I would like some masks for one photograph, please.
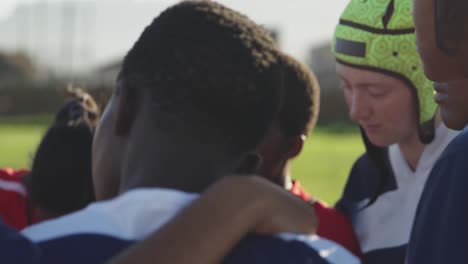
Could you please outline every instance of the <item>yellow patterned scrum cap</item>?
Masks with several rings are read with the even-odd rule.
[[[425,77],[422,66],[422,62],[416,50],[413,19],[411,10],[412,6],[412,0],[351,0],[342,15],[336,28],[332,45],[332,50],[338,62],[351,66],[383,73],[396,77],[402,80],[416,92],[420,129],[419,134],[422,141],[426,143],[432,141],[434,134],[432,122],[437,106],[433,99],[434,93],[432,82]]]

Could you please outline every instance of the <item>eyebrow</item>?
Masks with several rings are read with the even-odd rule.
[[[376,82],[359,82],[354,86],[363,87],[365,87],[378,86],[383,84]],[[337,74],[339,78],[347,83],[349,83],[349,81],[343,76],[339,73],[337,71]]]

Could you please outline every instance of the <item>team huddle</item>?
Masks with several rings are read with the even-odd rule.
[[[4,263],[355,263],[465,263],[465,226],[468,216],[464,209],[468,196],[464,189],[467,169],[468,137],[465,127],[468,123],[468,35],[468,2],[461,0],[350,0],[336,27],[331,49],[336,59],[336,70],[351,119],[360,128],[366,152],[355,161],[340,199],[333,207],[305,191],[290,170],[292,160],[300,154],[319,117],[320,94],[319,83],[309,68],[279,48],[264,28],[238,12],[213,1],[191,0],[177,3],[162,12],[146,28],[125,57],[112,95],[103,113],[89,94],[79,89],[70,90],[71,97],[59,111],[39,144],[30,170],[0,169],[0,244]]]

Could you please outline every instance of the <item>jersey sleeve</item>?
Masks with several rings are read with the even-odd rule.
[[[11,169],[0,169],[0,218],[4,224],[17,230],[23,229],[34,221],[33,212],[31,207],[28,201],[26,189],[23,183],[23,177],[27,171],[21,170],[16,171]]]
[[[359,243],[355,233],[351,222],[349,218],[340,211],[338,209],[329,207],[325,204],[317,200],[314,204],[314,208],[316,213],[319,220],[319,225],[317,229],[317,235],[330,240],[336,242],[341,245],[347,249],[356,256],[361,257],[362,255]]]
[[[418,207],[408,249],[407,259],[409,264],[422,263],[466,263],[467,259],[468,227],[468,212],[467,208],[468,202],[468,179],[467,175],[468,169],[468,140],[464,142],[454,142],[460,144],[459,151],[443,156],[436,164],[429,177]]]
[[[382,172],[370,158],[368,154],[364,154],[355,162],[351,170],[342,195],[334,207],[350,217],[352,217],[355,212],[357,212],[365,206],[362,202],[372,198],[378,187],[378,180]],[[397,189],[397,187],[395,178],[392,171],[391,173],[390,178],[386,180],[383,192]],[[386,161],[389,165],[389,160]]]
[[[38,246],[14,230],[9,228],[0,222],[0,262],[5,263],[32,264],[41,263],[41,252]]]
[[[238,245],[226,258],[223,263],[228,264],[247,264],[251,263],[260,264],[293,263],[302,264],[349,263],[360,263],[356,257],[340,246],[332,242],[316,237],[316,240],[311,240],[307,237],[298,238],[294,235],[290,234],[283,234],[285,235],[275,237],[254,235],[250,235],[242,241]]]

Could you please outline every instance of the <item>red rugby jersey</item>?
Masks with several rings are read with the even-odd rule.
[[[352,225],[350,221],[346,216],[336,209],[330,207],[325,203],[321,201],[312,199],[312,197],[305,191],[297,180],[295,180],[291,189],[290,190],[291,193],[299,197],[305,201],[313,204],[315,212],[319,221],[319,225],[317,229],[317,234],[322,237],[333,241],[341,245],[358,257],[362,256],[361,250]]]
[[[28,200],[26,189],[22,182],[23,176],[29,171],[23,170],[15,170],[8,168],[0,169],[0,219],[4,224],[17,230],[21,230],[33,222],[33,212]]]

